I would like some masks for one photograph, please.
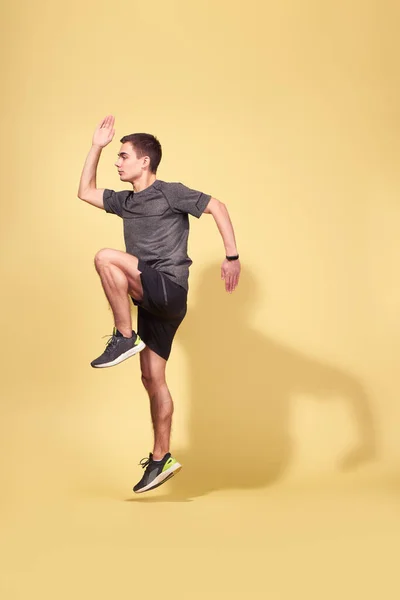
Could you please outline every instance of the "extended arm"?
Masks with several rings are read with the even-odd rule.
[[[79,198],[99,208],[104,209],[103,200],[103,195],[104,189],[96,189],[96,173],[98,164],[102,149],[112,140],[114,133],[113,124],[114,126],[114,117],[109,115],[99,123],[93,136],[92,145],[85,162],[80,181],[78,193]]]
[[[215,198],[212,197],[203,213],[212,214],[222,237],[225,248],[226,256],[233,256],[238,254],[234,232],[232,224],[226,205]],[[225,287],[227,292],[233,292],[238,284],[241,268],[239,259],[231,261],[225,259],[222,264],[221,269],[221,278],[225,280]]]

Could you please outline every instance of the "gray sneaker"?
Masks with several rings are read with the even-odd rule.
[[[134,493],[141,493],[155,488],[161,485],[181,470],[182,466],[174,457],[172,457],[170,451],[159,461],[153,461],[153,453],[149,453],[149,458],[143,458],[139,463],[145,470],[142,478],[133,488]]]
[[[107,343],[104,353],[90,363],[92,367],[97,368],[110,367],[118,364],[144,349],[146,345],[136,333],[132,330],[132,338],[125,338],[114,326],[112,335]]]

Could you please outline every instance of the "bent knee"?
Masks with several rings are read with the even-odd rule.
[[[108,248],[104,248],[100,250],[95,254],[94,261],[96,266],[109,262],[110,262],[113,253],[113,249]]]
[[[96,253],[94,258],[94,262],[97,267],[102,265],[106,265],[112,263],[118,266],[129,275],[132,271],[136,274],[138,262],[139,259],[135,256],[123,251],[109,248],[103,248]]]

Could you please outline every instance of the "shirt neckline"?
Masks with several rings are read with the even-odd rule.
[[[145,188],[144,189],[137,192],[136,192],[132,189],[133,196],[134,195],[143,194],[148,191],[152,189],[154,186],[159,180],[157,178],[151,185]]]

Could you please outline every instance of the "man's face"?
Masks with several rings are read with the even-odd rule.
[[[125,142],[120,149],[117,161],[115,162],[121,181],[133,181],[137,179],[142,175],[145,165],[149,165],[149,157],[137,158],[136,153],[130,142]]]

